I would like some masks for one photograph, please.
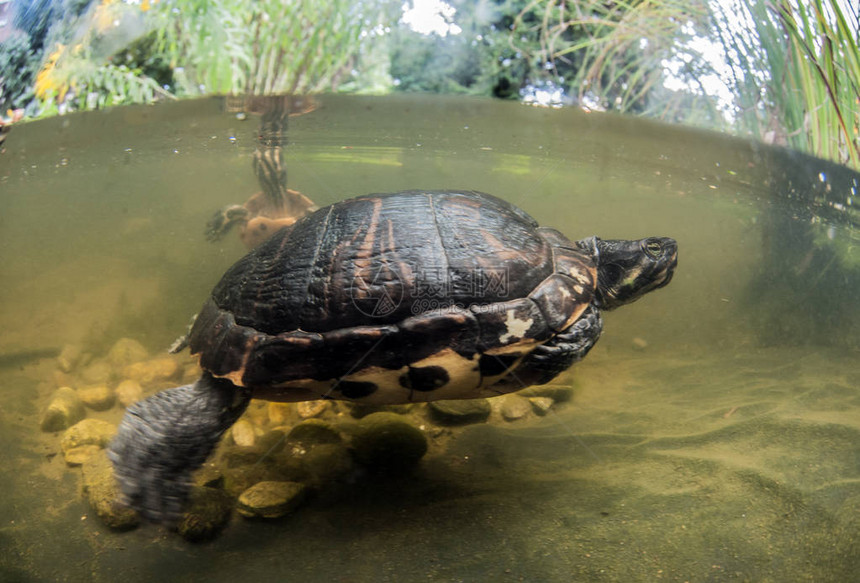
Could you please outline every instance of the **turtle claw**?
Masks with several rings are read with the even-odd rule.
[[[217,379],[206,373],[196,383],[163,391],[129,407],[108,450],[125,503],[151,522],[174,522],[180,518],[187,502],[192,484],[192,473],[204,463],[222,435],[244,411],[250,399],[245,392],[226,380]]]
[[[216,212],[208,222],[204,233],[208,242],[216,242],[222,239],[235,225],[243,223],[248,220],[250,213],[247,208],[241,205],[229,205]]]

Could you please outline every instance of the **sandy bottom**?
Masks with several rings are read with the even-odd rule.
[[[860,568],[860,379],[856,355],[775,348],[703,355],[620,350],[612,346],[600,347],[563,382],[576,384],[575,398],[558,413],[520,423],[474,425],[464,429],[446,448],[425,459],[415,475],[400,478],[357,476],[355,482],[321,494],[293,515],[277,522],[251,522],[238,518],[217,541],[195,546],[155,526],[118,534],[104,529],[80,497],[77,473],[64,468],[55,438],[37,432],[38,410],[54,365],[50,359],[22,364],[6,363],[2,371],[0,477],[0,581],[150,581],[158,575],[176,581],[280,580],[357,582],[372,581],[852,581]]]

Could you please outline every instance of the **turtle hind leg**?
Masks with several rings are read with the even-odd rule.
[[[221,239],[236,225],[245,223],[248,221],[250,214],[248,209],[241,205],[228,205],[215,213],[207,223],[205,231],[206,239],[212,243]]]
[[[534,385],[540,385],[548,383],[571,366],[584,358],[598,340],[603,328],[603,323],[598,309],[590,305],[583,314],[570,326],[544,344],[538,347],[526,356],[514,370],[490,387],[501,392],[512,392]]]
[[[129,407],[108,450],[125,503],[152,522],[173,522],[181,516],[190,492],[192,472],[203,464],[218,442],[220,437],[242,414],[250,400],[248,393],[227,381],[205,373],[196,383],[163,391]]]

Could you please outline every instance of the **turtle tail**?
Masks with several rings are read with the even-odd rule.
[[[205,374],[195,383],[162,391],[129,407],[108,450],[125,503],[152,522],[174,522],[181,516],[190,493],[192,472],[203,464],[218,442],[221,436],[245,410],[250,400],[248,392],[228,381]]]

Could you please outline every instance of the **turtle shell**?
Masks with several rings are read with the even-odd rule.
[[[476,192],[411,191],[358,197],[320,209],[274,235],[231,267],[214,289],[193,325],[188,342],[205,370],[252,390],[255,397],[285,401],[330,398],[389,403],[475,397],[498,394],[491,386],[508,373],[529,352],[572,324],[593,300],[596,283],[595,259],[554,229],[542,228],[522,210],[493,196]]]

